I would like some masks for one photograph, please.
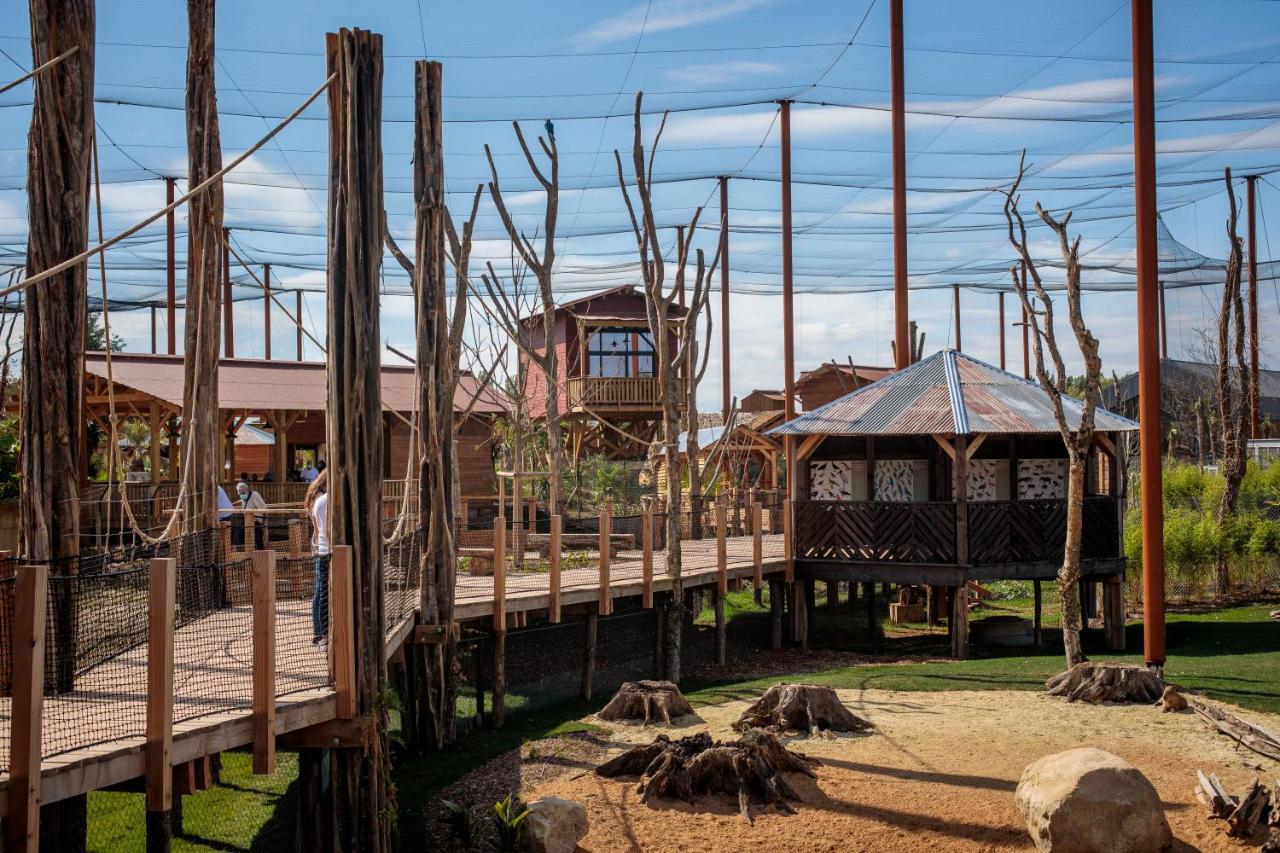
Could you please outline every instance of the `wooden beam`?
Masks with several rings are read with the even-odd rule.
[[[251,569],[252,621],[252,663],[253,773],[261,775],[272,774],[275,768],[276,659],[276,552],[269,550],[258,550],[253,553]],[[245,519],[246,549],[255,533],[253,517],[249,514]]]
[[[149,578],[147,662],[146,739],[146,781],[147,831],[149,838],[156,832],[167,838],[171,837],[173,829],[170,817],[172,807],[173,765],[174,626],[176,587],[176,558],[157,558],[150,561]]]
[[[355,685],[356,677],[354,596],[351,545],[340,545],[332,548],[329,564],[329,648],[336,701],[335,714],[340,719],[353,719],[357,713],[356,706]]]
[[[336,719],[328,720],[306,728],[279,735],[279,744],[282,749],[293,750],[304,749],[361,748],[366,744],[371,733],[375,731],[377,723],[371,714],[363,714],[348,720]]]
[[[7,849],[16,853],[39,850],[39,816],[41,800],[42,728],[42,707],[45,666],[45,626],[48,609],[48,565],[18,565],[16,569],[14,594],[12,684],[8,802]]]
[[[967,461],[972,460],[975,454],[988,437],[988,434],[978,434],[971,439],[967,446],[965,456]]]
[[[642,605],[646,610],[654,607],[653,584],[653,554],[654,534],[652,504],[647,504],[644,509],[641,520],[642,526],[642,582],[643,586],[642,599]]]
[[[612,611],[610,582],[611,572],[611,539],[612,513],[610,508],[606,507],[599,515],[599,575],[598,579],[599,599],[599,605],[598,610],[601,615],[610,615]]]
[[[809,458],[821,443],[826,439],[827,435],[818,434],[806,436],[796,451],[796,462],[801,462]]]
[[[932,438],[937,444],[947,455],[953,462],[956,460],[956,452],[951,440],[944,436],[939,434],[932,434]]]

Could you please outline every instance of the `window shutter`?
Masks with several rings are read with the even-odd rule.
[[[866,501],[870,498],[867,493],[867,461],[854,461],[852,464],[852,482],[851,486],[852,500],[857,501]]]
[[[1011,499],[1010,468],[1008,460],[997,460],[995,466],[996,494],[996,500],[1001,501],[1007,501]]]
[[[930,462],[926,460],[913,460],[913,481],[912,502],[927,502],[929,498],[929,470]]]

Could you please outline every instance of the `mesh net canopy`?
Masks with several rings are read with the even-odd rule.
[[[442,15],[404,3],[362,10],[362,25],[386,35],[383,95],[386,206],[392,234],[406,247],[412,244],[413,59],[443,60],[447,190],[455,221],[464,218],[476,186],[490,180],[483,147],[489,144],[515,221],[531,235],[541,226],[543,201],[509,125],[519,119],[528,137],[553,133],[560,152],[561,192],[556,290],[568,296],[637,279],[634,242],[617,184],[615,148],[629,171],[633,93],[645,91],[643,134],[652,143],[663,112],[670,109],[655,170],[655,207],[668,255],[674,250],[674,227],[708,204],[695,245],[712,252],[718,240],[718,177],[729,178],[730,288],[738,293],[773,294],[781,288],[778,101],[791,100],[797,292],[852,293],[888,289],[892,285],[889,11],[886,0],[792,5],[756,0],[721,3],[653,1],[611,10],[578,1],[549,12],[536,4],[460,7]],[[1091,0],[1066,7],[1005,1],[960,8],[943,0],[915,0],[906,7],[906,124],[911,287],[1009,289],[1010,252],[998,187],[1009,185],[1025,148],[1029,164],[1022,204],[1073,212],[1072,225],[1083,237],[1086,288],[1123,291],[1134,287],[1130,5],[1116,0]],[[1155,10],[1160,273],[1169,288],[1219,281],[1226,251],[1223,167],[1258,176],[1264,202],[1280,160],[1275,92],[1280,82],[1280,4],[1259,0],[1170,0]],[[151,0],[98,14],[96,114],[108,237],[164,205],[164,176],[185,187],[183,7]],[[273,288],[323,292],[327,154],[324,98],[227,178],[226,217],[237,251],[256,268],[270,263]],[[323,75],[323,33],[350,21],[344,4],[320,1],[301,22],[285,6],[219,15],[218,91],[222,139],[228,159],[253,143],[309,94]],[[1,96],[0,266],[21,267],[25,241],[25,134],[33,92],[28,82]],[[108,299],[117,309],[164,304],[165,235],[162,221],[108,251]],[[481,200],[473,262],[511,263],[506,234],[488,197]],[[18,77],[32,62],[27,37],[0,35],[5,78]],[[1052,269],[1059,255],[1049,230],[1033,222],[1033,252]],[[409,278],[389,256],[383,264],[386,295],[408,294]],[[235,298],[262,299],[260,284],[233,259]],[[100,307],[95,263],[89,266],[94,307]],[[179,211],[178,267],[187,248]],[[1276,265],[1264,262],[1259,275],[1274,282]]]

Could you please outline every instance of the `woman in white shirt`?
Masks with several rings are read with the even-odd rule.
[[[312,604],[313,644],[323,643],[327,635],[329,598],[328,589],[330,555],[328,498],[327,493],[327,474],[323,472],[309,485],[304,503],[312,526],[311,542],[315,558],[315,580]]]

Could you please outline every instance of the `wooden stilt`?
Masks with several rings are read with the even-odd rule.
[[[493,676],[490,721],[491,727],[496,730],[503,727],[505,720],[505,689],[506,685],[505,662],[506,629],[495,629],[492,640],[493,650]]]
[[[252,555],[252,619],[253,625],[252,648],[252,717],[253,745],[252,766],[254,774],[267,775],[274,772],[276,762],[275,745],[276,689],[276,552],[268,550],[257,550]],[[251,521],[246,521],[246,543],[254,533]]]
[[[647,609],[654,607],[653,574],[653,513],[651,507],[646,507],[642,516],[642,606]]]
[[[965,586],[950,587],[950,601],[951,605],[950,624],[950,635],[952,643],[952,657],[961,660],[969,658],[968,639],[968,595]]]
[[[829,580],[825,582],[826,598],[826,607],[829,612],[837,612],[840,603],[839,592],[839,581]]]
[[[174,618],[176,589],[176,559],[152,559],[149,566],[148,626],[147,647],[146,792],[146,831],[148,851],[169,851],[174,829],[172,812],[173,800],[172,740],[173,736]]]
[[[592,699],[594,676],[597,658],[598,612],[598,607],[589,607],[586,620],[586,636],[584,646],[584,656],[581,683],[581,696],[583,700],[588,702]]]
[[[769,590],[771,617],[771,649],[778,650],[782,648],[783,636],[783,610],[784,606],[783,595],[783,583],[771,577],[768,582]]]
[[[1033,616],[1034,646],[1039,649],[1043,644],[1042,625],[1042,582],[1036,579],[1033,583],[1033,597],[1034,595]]]
[[[549,544],[550,549],[549,588],[549,598],[548,621],[552,624],[559,624],[561,617],[561,546],[562,516],[558,514],[552,514],[550,520]],[[650,582],[652,568],[650,563]]]
[[[1125,602],[1123,581],[1119,579],[1113,579],[1103,582],[1103,612],[1105,635],[1108,649],[1114,651],[1123,651],[1126,645],[1125,628]]]
[[[715,622],[716,657],[718,665],[723,666],[727,663],[727,648],[725,606],[725,594],[717,587],[712,593]]]
[[[11,703],[7,838],[7,850],[19,853],[38,850],[40,837],[40,807],[42,748],[42,719],[45,653],[45,626],[48,609],[48,567],[44,565],[16,567],[13,639],[12,699]]]
[[[875,589],[875,584],[871,582],[862,582],[862,594],[867,626],[867,639],[872,642],[878,641],[880,637],[880,630]]]

